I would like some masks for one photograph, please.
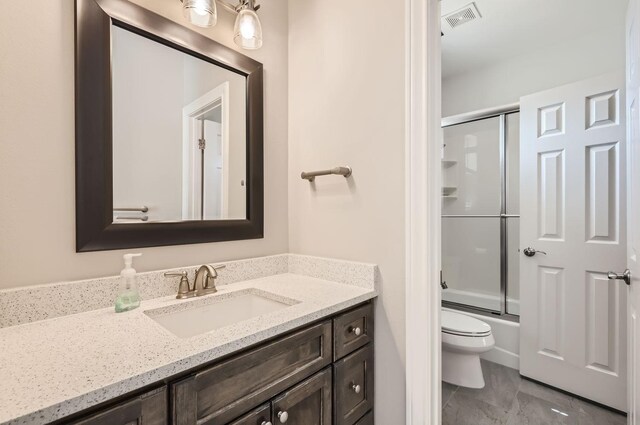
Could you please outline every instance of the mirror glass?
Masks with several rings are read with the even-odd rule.
[[[113,157],[113,223],[167,222],[189,220],[216,220],[245,219],[247,215],[246,174],[247,159],[246,108],[246,77],[240,74],[151,40],[127,30],[112,26]]]

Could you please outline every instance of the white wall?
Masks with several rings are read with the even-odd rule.
[[[4,288],[117,274],[122,267],[121,251],[75,254],[74,111],[74,2],[70,0],[36,0],[30,3],[29,19],[25,19],[24,11],[11,2],[3,2],[0,9],[0,288]],[[258,240],[140,249],[145,255],[136,261],[136,268],[141,271],[288,252],[288,227],[287,216],[282,207],[288,203],[287,184],[287,80],[287,29],[288,13],[286,0],[271,0],[260,11],[265,41],[263,48],[255,52],[242,51],[265,65],[265,239]],[[211,29],[191,28],[235,49],[232,39],[234,16],[220,8],[218,25]],[[158,12],[184,25],[179,2],[175,0],[134,0],[139,4]]]
[[[460,75],[453,75],[443,79],[443,90],[442,103],[443,117],[517,102],[521,96],[624,68],[624,24],[614,28],[608,28],[569,40],[560,40],[557,44],[532,52],[527,52],[503,62]]]
[[[380,296],[376,303],[376,424],[387,425],[405,424],[405,305],[404,200],[405,49],[404,2],[389,3],[382,0],[347,2],[337,0],[309,1],[291,0],[289,4],[289,176],[290,251],[299,253],[378,263],[380,271]],[[337,176],[320,177],[314,185],[300,178],[300,171],[332,167],[346,164],[353,168],[353,177],[347,179]]]

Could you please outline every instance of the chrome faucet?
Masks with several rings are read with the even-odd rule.
[[[193,287],[191,287],[186,271],[178,272],[170,272],[164,273],[164,277],[170,277],[177,276],[181,278],[178,291],[176,297],[178,299],[183,299],[210,294],[217,292],[217,288],[215,286],[215,280],[218,276],[217,270],[224,268],[226,267],[223,265],[217,266],[205,265],[201,265],[196,271]]]

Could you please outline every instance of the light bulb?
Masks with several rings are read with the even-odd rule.
[[[240,24],[240,32],[242,37],[246,39],[249,39],[255,36],[255,28],[254,23],[252,20],[248,19],[243,19]]]
[[[217,12],[215,0],[183,0],[183,15],[191,24],[202,27],[211,27],[217,24]]]

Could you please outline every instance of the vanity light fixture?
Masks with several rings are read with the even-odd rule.
[[[252,50],[259,49],[263,44],[261,23],[256,12],[261,6],[256,5],[256,0],[238,0],[238,5],[233,5],[221,0],[180,0],[183,4],[183,15],[191,24],[205,28],[215,26],[217,22],[217,12],[216,3],[218,3],[226,9],[233,13],[237,14],[234,26],[234,34],[233,38],[235,43],[242,48]]]
[[[237,16],[234,27],[234,42],[239,46],[245,49],[259,49],[262,45],[262,32],[261,23],[256,12],[255,0],[241,0],[242,7]]]

